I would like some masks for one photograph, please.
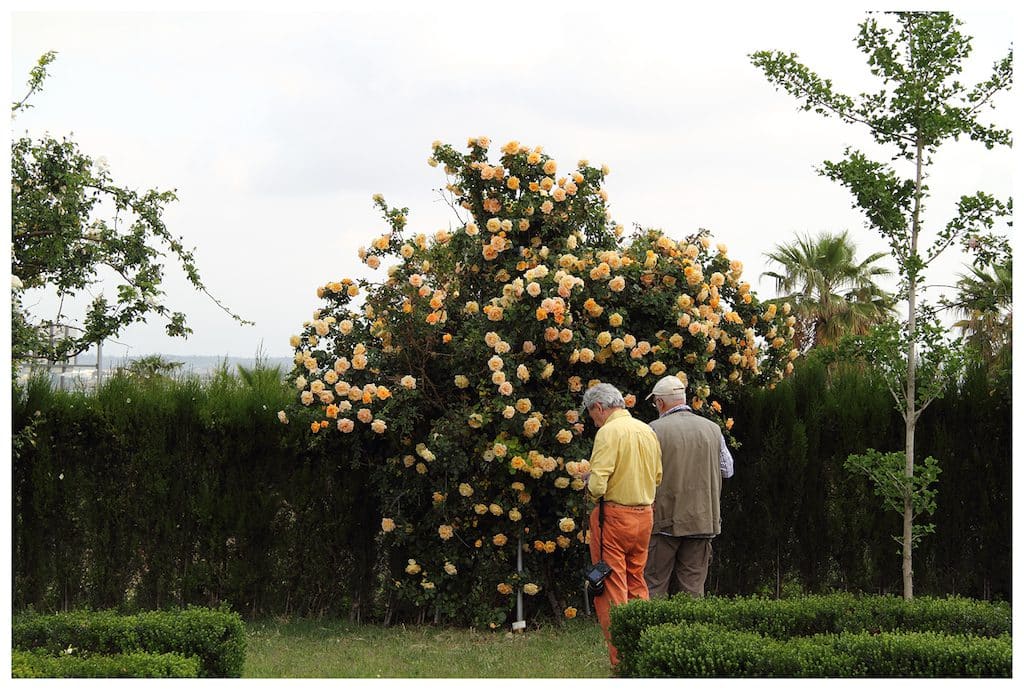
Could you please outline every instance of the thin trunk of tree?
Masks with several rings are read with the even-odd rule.
[[[917,273],[915,269],[908,278],[908,323],[907,368],[905,426],[906,460],[905,473],[908,478],[914,477],[915,430],[917,417],[916,402],[916,357],[917,345],[915,333],[916,325],[916,279]],[[912,497],[909,491],[904,494],[902,577],[903,581],[903,596],[907,601],[913,598],[912,538],[913,534],[913,510]],[[911,232],[910,258],[917,257],[922,189],[923,144],[919,137],[917,143],[916,160],[915,198]]]

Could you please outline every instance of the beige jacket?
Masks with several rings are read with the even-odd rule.
[[[722,479],[720,465],[721,430],[714,422],[685,410],[673,413],[654,421],[650,425],[657,435],[662,451],[663,478],[656,492],[652,533],[663,532],[674,536],[715,535],[721,533],[720,498]]]

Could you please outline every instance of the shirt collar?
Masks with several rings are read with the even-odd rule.
[[[686,403],[682,403],[665,411],[664,413],[660,414],[659,418],[662,418],[670,414],[681,411],[692,411],[690,407]]]
[[[624,408],[621,408],[616,410],[605,420],[605,424],[614,419],[626,416],[631,417],[630,413]]]

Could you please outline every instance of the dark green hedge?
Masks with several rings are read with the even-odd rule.
[[[110,655],[79,656],[76,652],[57,656],[41,651],[12,650],[12,678],[194,678],[199,676],[200,664],[199,659],[169,653],[157,654],[138,652]]]
[[[1009,634],[991,638],[923,632],[846,632],[836,635],[818,635],[780,640],[754,633],[701,623],[659,624],[642,632],[629,674],[636,677],[894,677],[898,678],[987,677],[1012,677],[1012,644]]]
[[[57,655],[70,647],[88,655],[114,655],[138,651],[154,654],[172,653],[197,658],[200,664],[200,675],[206,677],[241,677],[245,655],[245,629],[239,614],[228,611],[190,607],[184,610],[146,612],[130,615],[120,615],[113,611],[79,611],[46,615],[30,612],[15,614],[12,627],[12,647],[17,650],[36,651]]]
[[[707,589],[720,594],[779,594],[838,590],[902,594],[901,559],[891,537],[902,534],[902,516],[884,510],[868,479],[843,469],[845,459],[870,447],[889,452],[905,448],[905,426],[884,383],[868,368],[841,363],[827,363],[817,356],[799,360],[795,374],[770,391],[746,390],[730,412],[735,418],[734,433],[743,446],[735,451],[736,475],[722,484],[722,534],[716,538]],[[1012,392],[1006,381],[994,380],[980,367],[949,383],[941,398],[934,401],[919,419],[915,436],[918,459],[933,455],[940,464],[934,534],[925,537],[914,549],[914,593],[933,595],[957,594],[979,599],[1012,598]]]
[[[636,600],[612,609],[611,638],[619,650],[624,669],[629,671],[642,651],[642,637],[645,630],[664,624],[710,625],[779,640],[838,633],[926,632],[994,638],[1012,632],[1010,605],[1003,603],[982,602],[955,597],[942,599],[919,597],[909,601],[891,596],[856,596],[849,594],[818,595],[777,600],[754,597],[709,597],[695,599],[683,594],[668,599]]]

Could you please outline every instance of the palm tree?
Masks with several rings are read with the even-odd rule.
[[[875,279],[893,274],[891,270],[875,264],[887,254],[883,252],[875,253],[858,263],[854,257],[856,249],[846,231],[838,234],[824,232],[813,238],[809,235],[799,236],[792,242],[779,244],[764,256],[782,267],[778,272],[768,271],[762,274],[775,279],[776,290],[783,295],[772,301],[792,303],[797,320],[795,339],[797,348],[803,353],[813,347],[834,345],[846,335],[863,335],[875,324],[885,320],[893,310],[893,297],[878,286]]]
[[[966,340],[974,346],[987,366],[1000,363],[1009,357],[1012,346],[1012,257],[986,267],[971,267],[969,275],[960,274],[957,284],[959,295],[957,301],[948,305],[963,319],[953,325],[960,329]]]

